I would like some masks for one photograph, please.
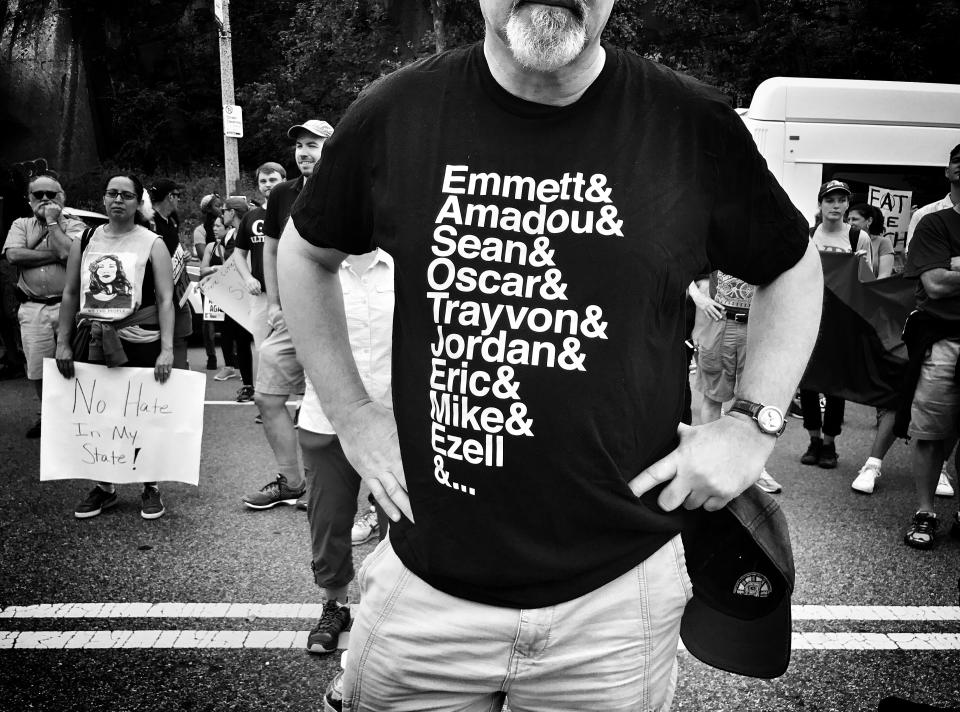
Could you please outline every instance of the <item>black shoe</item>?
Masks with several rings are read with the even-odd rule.
[[[255,391],[254,387],[249,385],[244,385],[237,391],[236,398],[236,402],[240,403],[249,402],[254,399]]]
[[[922,511],[918,511],[913,517],[911,524],[904,537],[904,541],[909,547],[925,550],[931,549],[933,547],[938,525],[937,517],[935,513]]]
[[[810,437],[810,443],[806,451],[801,458],[801,463],[805,465],[814,465],[818,464],[823,446],[823,440],[819,437]]]
[[[86,498],[77,505],[75,509],[75,518],[89,518],[97,516],[105,509],[109,508],[117,504],[118,498],[116,491],[110,493],[96,485],[88,494]]]
[[[206,365],[206,370],[217,370],[218,366],[217,361],[215,357],[208,357]]]
[[[335,600],[328,600],[324,606],[321,617],[315,627],[310,631],[307,642],[307,648],[309,652],[321,654],[333,652],[337,647],[340,633],[349,628],[351,620],[349,605],[340,604]]]
[[[825,469],[833,469],[837,467],[838,461],[838,457],[834,443],[823,443],[817,463],[818,466]]]
[[[141,495],[141,517],[148,520],[156,519],[164,515],[165,509],[158,488],[154,485],[145,485]]]
[[[792,400],[788,409],[788,415],[795,418],[799,419],[803,418],[802,408],[799,403],[798,399]]]
[[[276,478],[256,492],[243,497],[243,504],[252,509],[268,509],[280,504],[289,505],[295,505],[299,498],[305,495],[306,489],[305,484],[298,489],[294,489],[288,486],[286,478],[279,473]]]
[[[41,437],[41,419],[38,418],[36,422],[25,432],[25,437],[29,439],[36,439]]]

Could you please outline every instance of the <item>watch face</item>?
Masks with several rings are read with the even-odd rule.
[[[775,434],[779,432],[784,423],[784,419],[782,413],[778,409],[771,406],[766,406],[759,411],[756,417],[759,425],[766,432]]]

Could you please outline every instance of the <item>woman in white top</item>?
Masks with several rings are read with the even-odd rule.
[[[110,221],[72,242],[67,265],[67,279],[61,306],[56,357],[58,369],[65,378],[74,377],[74,360],[111,366],[133,366],[153,368],[156,381],[165,383],[172,370],[174,320],[172,271],[170,255],[161,238],[138,222],[139,209],[142,204],[143,186],[135,176],[115,175],[108,180],[104,190],[103,206]],[[113,483],[100,482],[75,509],[75,518],[89,518],[116,504],[118,497]],[[141,497],[141,517],[154,520],[165,513],[156,482],[146,482]],[[115,295],[113,299],[102,299],[104,293]],[[123,290],[117,286],[122,275]]]

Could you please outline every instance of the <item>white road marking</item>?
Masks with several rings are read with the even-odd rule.
[[[308,634],[306,630],[182,630],[74,630],[62,631],[0,630],[0,650],[20,649],[49,650],[78,649],[227,649],[304,649]],[[140,602],[116,603],[91,602],[9,606],[0,610],[0,619],[169,619],[182,618],[225,619],[282,619],[315,620],[321,616],[322,604],[279,603],[271,604],[240,603]],[[793,651],[853,650],[860,651],[905,650],[960,650],[960,633],[928,632],[921,633],[907,632],[794,632],[792,636]],[[794,620],[819,621],[960,622],[960,606],[845,606],[797,605],[792,608]],[[338,648],[345,649],[349,643],[349,631],[340,636]]]
[[[246,603],[129,602],[125,603],[69,603],[8,606],[0,610],[0,618],[240,618],[313,619],[321,616],[322,604],[283,603],[267,604]],[[960,606],[851,606],[793,605],[792,610],[793,620],[820,621],[922,621],[941,622],[960,621]]]

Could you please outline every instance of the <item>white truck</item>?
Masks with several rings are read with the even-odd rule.
[[[903,247],[912,209],[942,198],[949,189],[943,174],[950,150],[960,143],[960,85],[835,79],[773,77],[758,85],[749,108],[738,110],[773,175],[812,225],[817,208],[817,191],[822,182],[834,179],[846,181],[854,192],[850,203],[865,202],[881,207],[887,220],[886,230],[899,253]]]

